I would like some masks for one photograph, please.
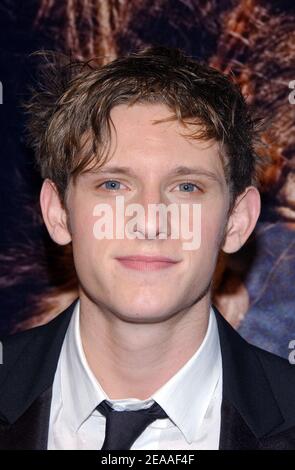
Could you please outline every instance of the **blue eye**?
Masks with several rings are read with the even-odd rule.
[[[194,188],[199,189],[197,185],[192,183],[182,183],[178,185],[180,186],[178,187],[183,187],[184,192],[193,192],[194,190]]]
[[[105,181],[102,185],[102,186],[106,185],[106,189],[115,190],[116,190],[120,189],[120,185],[121,183],[117,181],[113,180],[107,180],[109,181]]]

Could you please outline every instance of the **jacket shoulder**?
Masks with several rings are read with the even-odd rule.
[[[27,357],[28,366],[29,368],[29,362],[34,348],[38,343],[44,347],[39,350],[41,351],[49,343],[54,340],[58,330],[59,330],[63,323],[68,323],[69,315],[73,309],[73,304],[47,323],[42,325],[9,335],[0,338],[2,350],[2,364],[0,364],[0,385],[4,382],[9,372],[13,370],[13,366],[17,363],[20,358],[22,358],[22,363]]]
[[[291,380],[291,381],[295,380],[295,364],[291,364],[288,360],[284,358],[253,345],[250,345],[255,352],[263,366],[268,376],[275,378],[277,381],[278,379],[285,380]]]
[[[281,357],[255,346],[252,346],[261,363],[271,387],[274,395],[279,405],[285,419],[285,424],[282,428],[282,432],[286,427],[286,429],[291,426],[295,426],[295,396],[294,392],[295,388],[295,365],[290,363],[287,359]]]

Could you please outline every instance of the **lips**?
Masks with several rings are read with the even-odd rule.
[[[170,258],[161,256],[150,256],[135,255],[131,256],[118,257],[116,258],[124,267],[135,270],[140,271],[153,271],[157,270],[170,268],[176,265],[179,261],[174,260]]]

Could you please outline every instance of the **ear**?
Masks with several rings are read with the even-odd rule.
[[[59,196],[58,191],[54,183],[50,179],[45,179],[42,186],[40,196],[40,202],[43,218],[50,236],[57,244],[61,245],[65,245],[71,242],[71,235],[67,223],[67,214],[65,209],[63,206]]]
[[[254,186],[250,186],[240,195],[237,198],[235,204],[228,221],[222,250],[226,253],[232,253],[238,251],[244,244],[254,229],[260,213],[261,203],[259,191]]]

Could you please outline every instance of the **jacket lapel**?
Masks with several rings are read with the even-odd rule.
[[[245,421],[233,405],[224,398],[222,402],[221,415],[221,424],[219,448],[221,450],[255,450],[259,448],[259,441],[255,435],[248,426]]]
[[[284,419],[277,402],[262,364],[254,347],[249,344],[229,325],[216,308],[214,308],[217,320],[222,357],[223,377],[223,396],[221,414],[220,449],[258,449],[262,438],[268,435],[283,423]]]
[[[46,449],[47,447],[49,421],[53,381],[65,334],[75,306],[76,300],[58,317],[46,325],[32,329],[16,335],[3,344],[4,358],[4,363],[1,367],[0,384],[0,449]]]
[[[23,415],[12,424],[8,423],[0,423],[0,450],[47,450],[48,429],[50,412],[51,398],[51,388],[41,394],[24,413]]]

